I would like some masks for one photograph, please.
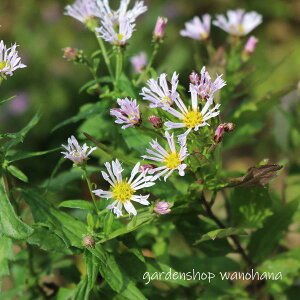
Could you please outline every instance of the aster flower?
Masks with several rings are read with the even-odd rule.
[[[110,199],[114,199],[114,202],[106,208],[112,210],[117,216],[117,217],[122,216],[122,209],[124,205],[125,210],[130,214],[136,215],[138,213],[131,202],[132,201],[138,202],[143,205],[147,205],[151,204],[147,201],[149,194],[145,196],[139,195],[135,195],[136,191],[144,188],[152,186],[156,183],[153,182],[153,176],[147,176],[147,171],[140,172],[140,163],[138,162],[132,170],[130,178],[123,180],[122,175],[123,170],[120,163],[117,159],[114,161],[105,163],[105,167],[107,168],[108,174],[103,171],[101,172],[104,179],[111,185],[109,191],[105,191],[101,189],[94,190],[93,193],[102,198]]]
[[[120,17],[118,22],[118,26],[117,26],[109,19],[108,18],[102,21],[102,27],[98,28],[96,28],[96,31],[100,34],[99,36],[108,42],[115,45],[124,46],[131,37],[134,30],[135,24],[131,24],[129,19],[125,17]]]
[[[14,71],[20,68],[24,68],[27,66],[21,63],[21,59],[18,55],[18,51],[15,49],[19,46],[15,43],[9,48],[8,49],[2,40],[1,39],[0,46],[0,74],[12,76]]]
[[[139,104],[138,106],[136,100],[126,98],[124,99],[117,99],[117,103],[119,104],[120,108],[114,108],[109,111],[111,115],[116,117],[116,119],[115,123],[120,124],[126,124],[120,128],[125,129],[132,126],[138,126],[141,122],[141,115],[139,109]]]
[[[149,174],[153,174],[156,173],[153,178],[153,181],[160,177],[164,175],[164,181],[176,170],[178,170],[180,176],[184,176],[184,169],[186,168],[186,164],[183,163],[184,159],[188,156],[186,143],[186,139],[182,139],[180,144],[180,149],[177,151],[174,140],[174,134],[171,135],[167,132],[165,132],[165,137],[168,143],[169,149],[168,151],[163,148],[156,140],[151,140],[150,144],[153,149],[146,149],[147,153],[153,156],[146,155],[142,156],[142,158],[159,162],[164,165],[149,170]]]
[[[247,13],[242,9],[235,10],[227,10],[227,18],[223,15],[216,15],[217,20],[213,21],[213,24],[218,27],[232,35],[237,36],[242,36],[246,35],[253,30],[257,26],[262,23],[262,16],[256,12],[252,11]]]
[[[166,109],[169,113],[178,118],[180,122],[175,123],[170,121],[166,122],[165,124],[168,130],[178,128],[187,128],[186,132],[178,136],[179,140],[184,140],[186,137],[192,130],[197,131],[201,127],[210,125],[206,122],[210,119],[218,115],[221,112],[217,109],[220,107],[220,104],[215,105],[212,109],[209,109],[212,104],[213,106],[213,97],[208,98],[204,106],[200,111],[198,103],[198,94],[195,88],[191,84],[190,88],[192,107],[187,108],[180,98],[176,99],[175,103],[179,110],[179,111],[171,107],[169,107]]]
[[[202,22],[199,17],[195,17],[190,21],[185,23],[185,29],[180,31],[181,36],[188,37],[189,37],[196,40],[205,40],[209,37],[211,24],[211,16],[208,14],[206,14],[202,16]]]
[[[164,38],[165,32],[166,27],[168,22],[168,19],[163,17],[158,17],[157,20],[156,24],[154,29],[153,36],[155,40],[160,40]]]
[[[149,106],[151,108],[170,106],[174,103],[175,99],[180,96],[176,90],[178,85],[178,75],[174,71],[171,81],[171,88],[169,88],[167,80],[166,81],[167,74],[164,73],[159,76],[157,80],[152,78],[148,80],[147,84],[149,88],[145,87],[142,89],[142,93],[139,94],[143,96],[143,99],[151,102]]]
[[[90,22],[97,21],[95,17],[100,15],[102,14],[100,9],[94,5],[95,0],[77,0],[71,5],[67,5],[65,8],[65,13],[63,14],[70,16],[87,25]]]
[[[142,73],[143,71],[143,70],[147,64],[147,56],[145,52],[140,52],[139,54],[132,57],[131,58],[130,60],[135,72],[138,73]]]
[[[217,75],[217,77],[214,82],[212,80],[209,74],[206,70],[205,66],[201,69],[200,76],[198,73],[194,72],[190,75],[190,79],[192,86],[197,92],[200,97],[200,98],[205,99],[212,97],[214,93],[215,93],[227,84],[226,83],[222,78],[222,75]]]
[[[170,203],[168,202],[160,202],[156,203],[156,204],[154,208],[154,212],[160,215],[162,215],[170,213],[171,211],[170,207],[171,207]]]
[[[81,147],[78,142],[74,136],[71,136],[68,140],[68,146],[62,145],[67,151],[68,152],[60,152],[66,156],[63,157],[69,159],[74,162],[74,165],[80,165],[84,163],[88,160],[88,156],[94,151],[98,148],[94,147],[90,147],[85,144]]]

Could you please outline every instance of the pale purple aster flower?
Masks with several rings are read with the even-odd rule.
[[[212,104],[213,106],[213,97],[208,98],[200,112],[198,101],[198,93],[196,89],[190,84],[190,91],[191,95],[192,107],[187,108],[181,99],[175,99],[175,103],[179,110],[179,111],[171,107],[169,107],[165,110],[179,119],[179,122],[175,122],[167,121],[165,124],[168,130],[172,129],[181,128],[187,128],[186,132],[178,136],[180,141],[185,140],[186,137],[192,130],[197,131],[200,127],[211,126],[206,122],[210,119],[217,116],[221,112],[217,109],[220,107],[220,104],[215,105],[212,109],[209,109]]]
[[[112,44],[120,46],[124,46],[131,37],[134,30],[135,24],[131,24],[128,18],[124,17],[120,17],[118,22],[118,26],[114,26],[116,25],[111,21],[111,19],[106,18],[106,19],[102,21],[102,27],[98,28],[96,28],[96,32],[98,32],[100,37],[104,39],[106,41]]]
[[[185,23],[185,29],[180,31],[181,36],[188,37],[189,37],[196,40],[207,40],[210,34],[211,20],[211,16],[208,14],[206,14],[202,16],[202,22],[199,17],[195,17],[190,21]]]
[[[158,17],[157,20],[154,30],[153,35],[154,39],[159,40],[163,39],[165,34],[165,30],[168,22],[168,19],[163,17]]]
[[[217,15],[216,18],[218,19],[213,21],[213,24],[218,27],[232,35],[237,36],[242,36],[246,35],[253,30],[257,26],[262,23],[262,15],[261,15],[254,11],[246,13],[244,9],[239,9],[235,10],[227,10],[227,18],[223,15]]]
[[[65,12],[64,14],[72,17],[76,19],[82,23],[86,24],[90,21],[94,19],[101,14],[101,10],[94,5],[95,1],[96,0],[77,0],[71,5],[67,5],[65,8]]]
[[[110,191],[105,191],[101,189],[94,190],[93,193],[102,198],[110,199],[114,199],[114,202],[106,208],[112,210],[117,216],[117,217],[122,216],[122,209],[124,205],[125,210],[130,214],[136,215],[137,211],[132,204],[131,201],[137,202],[143,205],[147,205],[151,204],[146,200],[149,198],[149,194],[145,196],[139,195],[135,195],[136,191],[145,188],[153,186],[155,184],[152,176],[147,176],[147,170],[140,173],[140,161],[136,164],[132,171],[129,179],[123,179],[122,174],[123,170],[120,162],[117,159],[111,163],[107,162],[105,164],[108,174],[103,171],[101,172],[103,177],[110,185]]]
[[[165,202],[161,201],[161,202],[156,203],[154,208],[154,212],[160,215],[162,215],[170,213],[171,211],[170,206],[171,208],[171,206],[169,202]]]
[[[129,20],[129,23],[133,23],[136,21],[137,17],[147,11],[147,7],[145,6],[143,1],[136,1],[132,9],[128,9],[129,4],[131,0],[121,0],[119,9],[117,10],[113,10],[110,8],[108,0],[94,0],[94,4],[93,4],[98,17],[103,20],[108,19],[110,19],[114,25],[117,25],[120,18],[125,18]]]
[[[141,122],[141,115],[139,109],[139,104],[138,106],[136,100],[126,98],[124,99],[117,99],[117,103],[119,104],[120,108],[114,108],[109,111],[111,115],[116,117],[116,119],[115,123],[120,124],[126,124],[120,128],[125,129],[132,126],[139,126]]]
[[[152,78],[147,81],[147,84],[149,88],[145,87],[142,89],[142,93],[139,94],[143,96],[143,99],[151,102],[149,106],[151,108],[170,106],[174,103],[175,99],[180,96],[176,90],[178,85],[178,74],[174,71],[171,81],[171,88],[169,88],[168,83],[166,78],[167,74],[164,73],[159,76],[157,80]]]
[[[250,36],[246,43],[244,47],[244,53],[248,56],[250,56],[255,51],[256,45],[258,41],[258,39],[254,36]]]
[[[21,64],[21,59],[18,54],[18,51],[16,50],[18,46],[15,42],[10,48],[7,48],[3,41],[4,40],[1,40],[0,45],[0,74],[8,75],[12,76],[14,71],[20,68],[24,68],[27,66],[22,63]]]
[[[217,75],[217,78],[213,82],[211,78],[211,77],[204,66],[201,70],[200,75],[195,72],[194,72],[190,75],[190,79],[192,87],[197,91],[201,99],[206,99],[212,97],[214,93],[215,93],[227,84],[226,83],[222,78],[222,75]]]
[[[130,60],[135,72],[138,73],[142,73],[144,69],[147,64],[147,56],[145,52],[140,52],[139,54],[132,57],[131,58]]]
[[[174,134],[171,135],[167,132],[165,132],[165,138],[167,139],[169,150],[165,150],[156,140],[151,140],[150,144],[153,150],[149,149],[146,149],[147,153],[152,156],[146,155],[142,156],[142,158],[155,161],[160,163],[163,165],[156,168],[149,170],[149,174],[154,174],[153,181],[164,175],[164,181],[176,170],[178,170],[180,176],[184,176],[185,172],[184,171],[187,165],[183,162],[185,158],[189,155],[187,152],[186,139],[183,138],[179,144],[181,148],[177,151],[174,140]]]
[[[68,140],[68,146],[62,145],[67,151],[68,152],[60,152],[66,156],[63,157],[69,159],[74,162],[74,165],[80,165],[88,160],[90,154],[98,148],[94,147],[90,147],[85,144],[81,147],[78,142],[74,136],[71,136]]]

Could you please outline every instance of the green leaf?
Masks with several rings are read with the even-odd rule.
[[[12,175],[20,180],[24,182],[28,182],[28,178],[21,170],[16,167],[12,165],[9,165],[7,168],[7,169],[11,175]]]
[[[103,227],[104,234],[107,235],[111,232],[112,225],[115,218],[113,213],[112,211],[108,211],[104,218]]]
[[[254,262],[259,263],[265,259],[275,248],[278,243],[283,236],[284,232],[292,221],[292,218],[297,209],[299,200],[297,199],[284,206],[277,210],[272,216],[268,218],[264,225],[264,227],[253,233],[250,240],[249,247],[249,254],[252,258]]]
[[[12,246],[12,242],[10,238],[5,236],[0,236],[0,278],[3,276],[9,275],[9,268],[8,263],[9,261],[14,259],[13,251]]]
[[[54,148],[56,149],[46,150],[48,151],[30,152],[18,152],[12,155],[10,155],[6,156],[6,159],[8,162],[9,163],[25,159],[33,157],[40,156],[50,153],[60,150],[60,148]]]
[[[0,183],[0,232],[9,237],[15,239],[25,239],[32,234],[33,230],[29,226],[22,222],[16,214],[5,192],[3,178]]]
[[[84,223],[76,219],[70,215],[58,210],[43,197],[40,192],[33,190],[24,190],[22,194],[23,198],[29,205],[31,209],[35,222],[39,222],[45,224],[52,231],[56,234],[63,240],[67,247],[73,246],[79,248],[83,248],[82,241],[82,237],[88,232]]]
[[[9,101],[13,100],[16,96],[13,96],[6,99],[2,100],[0,100],[0,105],[1,105]]]
[[[88,287],[88,276],[84,276],[83,278],[76,287],[75,291],[74,289],[74,294],[73,294],[71,299],[78,300],[89,300],[90,290]]]
[[[81,200],[66,200],[59,204],[58,207],[75,208],[89,210],[94,210],[94,207],[93,203],[87,201]]]
[[[211,231],[205,234],[198,240],[193,244],[196,245],[202,242],[209,240],[214,240],[220,238],[224,238],[228,237],[232,235],[243,235],[247,234],[242,228],[238,228],[228,227],[230,228],[223,229],[219,229]]]
[[[40,118],[40,113],[36,113],[34,116],[26,126],[20,131],[16,133],[14,138],[4,144],[3,147],[4,152],[8,151],[10,148],[22,142],[29,131],[39,122]]]
[[[97,277],[99,270],[99,261],[96,256],[92,255],[93,254],[88,251],[86,251],[85,254],[86,265],[87,273],[87,288],[90,290],[94,287]]]

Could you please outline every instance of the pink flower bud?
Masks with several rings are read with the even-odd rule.
[[[154,128],[161,128],[163,124],[162,119],[160,117],[153,115],[148,118],[148,119],[150,123],[151,123]]]
[[[142,172],[148,170],[156,168],[157,166],[153,164],[144,164],[146,165],[142,165],[140,168],[141,173]]]
[[[224,134],[224,124],[220,124],[217,128],[214,134],[214,138],[213,138],[215,143],[220,143],[222,141]]]
[[[93,248],[95,246],[95,242],[93,238],[94,237],[89,236],[85,236],[83,239],[83,243],[85,247]]]
[[[156,204],[154,208],[155,213],[160,214],[158,215],[162,215],[170,213],[171,210],[170,207],[171,206],[169,202],[160,202],[156,203]]]
[[[223,124],[225,132],[229,132],[233,131],[235,126],[234,123],[225,123]]]
[[[159,40],[163,39],[165,34],[165,30],[168,20],[167,18],[159,17],[158,16],[157,20],[153,34],[153,36],[155,40]]]
[[[246,43],[244,47],[244,51],[245,55],[249,56],[252,55],[255,50],[257,42],[258,42],[258,39],[256,37],[252,36],[250,36]]]
[[[70,47],[66,47],[62,49],[64,53],[63,58],[67,59],[68,60],[76,60],[78,58],[80,51],[78,49]]]

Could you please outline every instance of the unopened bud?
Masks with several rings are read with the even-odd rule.
[[[75,60],[78,56],[80,51],[78,49],[70,47],[66,47],[62,49],[64,53],[63,55],[63,59],[64,58],[68,60]]]
[[[160,214],[158,215],[162,215],[170,213],[171,209],[170,208],[171,206],[169,202],[160,202],[156,203],[156,204],[154,208],[155,213]]]
[[[234,123],[230,123],[232,122],[228,123],[225,123],[223,124],[225,132],[229,132],[233,131],[235,126]]]
[[[157,20],[153,34],[154,39],[156,40],[160,40],[164,38],[166,26],[167,26],[168,20],[167,18],[159,17],[158,16]]]
[[[144,164],[146,165],[142,165],[140,168],[140,171],[143,172],[147,170],[153,169],[157,167],[156,165],[152,164]]]
[[[89,236],[85,236],[83,239],[83,243],[85,247],[93,248],[95,245],[95,239],[94,241],[93,237]]]
[[[153,115],[148,118],[148,119],[150,123],[151,123],[154,128],[161,128],[163,124],[162,119],[160,117]]]
[[[222,141],[224,134],[224,124],[220,124],[220,126],[219,124],[214,134],[214,138],[213,138],[215,143],[220,143]]]
[[[244,54],[247,56],[251,56],[255,50],[257,42],[258,42],[258,39],[256,37],[252,36],[250,36],[246,43],[244,47]]]

